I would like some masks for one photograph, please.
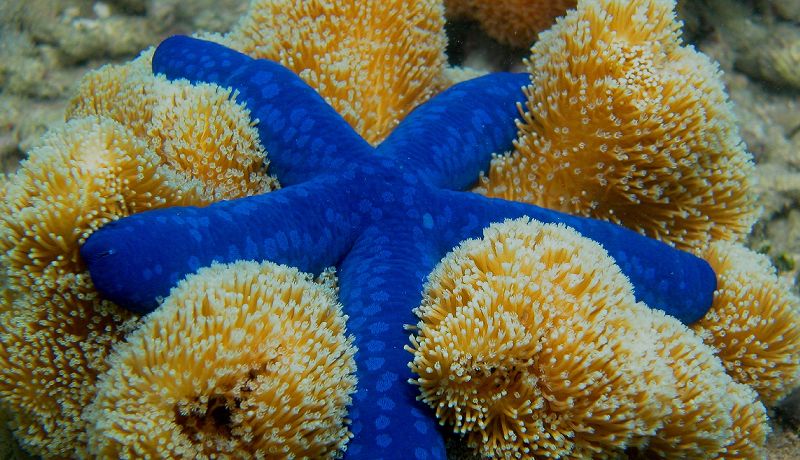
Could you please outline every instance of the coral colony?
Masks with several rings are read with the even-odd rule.
[[[86,76],[68,111],[66,126],[52,131],[0,188],[0,245],[5,273],[0,306],[0,404],[11,416],[14,434],[25,449],[44,458],[329,458],[445,458],[443,430],[454,431],[482,456],[494,458],[590,458],[637,455],[649,458],[760,458],[768,431],[765,404],[773,406],[800,383],[799,302],[765,259],[741,245],[758,211],[748,178],[753,164],[741,143],[714,63],[681,42],[672,0],[581,1],[535,42],[526,74],[497,73],[452,85],[463,73],[445,67],[444,5],[439,1],[342,2],[257,0],[230,34],[171,38],[127,64],[105,67]],[[475,17],[493,18],[481,2],[461,2]]]
[[[690,320],[701,317],[710,304],[715,278],[704,261],[606,222],[574,218],[524,204],[487,199],[474,194],[451,192],[469,185],[493,152],[506,148],[516,133],[512,121],[527,75],[494,74],[454,86],[412,112],[374,152],[312,89],[293,73],[268,61],[257,61],[209,42],[177,37],[164,41],[153,57],[154,70],[171,78],[213,81],[223,87],[232,87],[259,121],[258,128],[271,157],[271,167],[284,188],[274,192],[199,208],[173,208],[138,214],[108,225],[90,236],[81,251],[97,288],[110,300],[134,310],[147,311],[157,307],[156,298],[167,295],[173,282],[213,262],[232,262],[239,259],[266,259],[314,273],[336,264],[340,299],[349,318],[348,330],[356,336],[358,387],[349,413],[354,437],[348,445],[348,454],[378,456],[387,449],[404,457],[443,456],[437,430],[426,419],[413,388],[404,382],[412,376],[407,368],[408,355],[402,347],[409,341],[403,325],[414,322],[412,310],[420,302],[424,277],[455,243],[478,235],[489,223],[525,214],[547,222],[565,222],[593,239],[602,241],[648,301]]]

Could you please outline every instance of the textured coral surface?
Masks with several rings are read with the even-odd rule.
[[[214,458],[219,455],[245,459],[259,456],[294,458],[333,458],[351,436],[345,423],[350,397],[355,388],[352,337],[346,337],[344,320],[335,290],[294,269],[267,262],[261,263],[243,261],[229,265],[214,264],[183,280],[157,312],[147,317],[109,359],[109,369],[98,384],[97,395],[87,410],[89,455],[99,458]]]
[[[713,239],[741,239],[748,234],[758,212],[751,184],[754,167],[744,148],[715,63],[691,48],[680,45],[680,27],[670,2],[586,1],[538,38],[527,66],[532,75],[527,104],[513,153],[496,157],[482,189],[488,194],[616,222],[682,248],[701,248]]]
[[[353,2],[308,1],[295,8],[296,2],[286,0],[259,0],[252,3],[249,12],[226,37],[226,44],[255,58],[266,58],[279,62],[296,72],[313,87],[371,144],[379,144],[409,111],[429,98],[441,83],[443,69],[446,63],[443,6],[439,0],[396,0]]]
[[[593,458],[620,455],[624,449],[640,450],[649,458],[758,457],[767,434],[765,409],[754,391],[730,378],[710,347],[678,321],[635,301],[631,285],[600,246],[563,226],[519,219],[496,224],[483,231],[483,238],[464,241],[444,258],[431,273],[417,314],[420,318],[410,351],[414,352],[413,365],[424,401],[434,407],[440,420],[451,425],[485,455],[494,458],[508,458],[520,454],[560,458]]]

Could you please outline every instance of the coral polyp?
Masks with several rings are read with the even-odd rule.
[[[90,454],[101,458],[214,458],[219,455],[231,458],[334,458],[351,436],[346,425],[346,408],[355,389],[353,338],[345,335],[345,320],[333,289],[294,269],[270,263],[241,262],[229,265],[212,265],[181,281],[157,311],[145,318],[109,358],[110,367],[97,386],[99,392],[86,413],[89,421],[88,443]]]

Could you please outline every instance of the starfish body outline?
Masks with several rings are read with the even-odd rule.
[[[340,300],[348,317],[348,330],[355,336],[358,385],[349,414],[353,436],[344,455],[350,458],[446,458],[443,443],[431,410],[416,399],[418,390],[406,382],[409,378],[406,325],[416,323],[412,310],[420,304],[425,278],[444,255],[464,239],[479,237],[489,223],[525,216],[545,222],[561,222],[602,244],[634,285],[637,298],[688,323],[700,318],[710,306],[717,279],[706,261],[613,224],[463,191],[487,168],[493,152],[507,151],[516,135],[515,120],[530,77],[526,74],[493,74],[453,86],[411,112],[382,144],[373,149],[310,87],[292,72],[273,62],[254,59],[220,45],[177,35],[162,42],[153,58],[153,70],[171,79],[186,78],[193,82],[211,82],[236,89],[234,97],[250,111],[270,159],[270,166],[284,188],[266,194],[214,204],[204,208],[180,207],[143,212],[112,223],[92,234],[80,250],[98,290],[106,297],[133,311],[150,312],[181,278],[213,262],[232,262],[239,259],[270,260],[316,274],[330,266],[337,266]]]

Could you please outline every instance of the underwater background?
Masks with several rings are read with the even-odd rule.
[[[199,31],[222,32],[229,30],[247,9],[248,0],[123,0],[100,2],[85,0],[0,0],[0,171],[12,173],[47,131],[64,124],[65,108],[77,92],[82,75],[105,64],[129,61],[144,49],[176,33],[186,34]],[[683,39],[719,63],[743,139],[755,160],[758,191],[763,212],[747,244],[753,249],[768,256],[783,277],[797,288],[800,269],[800,0],[711,0],[678,2],[679,17],[684,21]],[[464,16],[448,21],[448,63],[484,71],[523,70],[522,60],[529,55],[527,47]],[[800,392],[796,392],[769,413],[773,432],[768,441],[768,459],[800,459]],[[18,447],[5,423],[6,414],[0,414],[0,459],[30,458]],[[471,458],[468,452],[451,439],[450,458]]]

